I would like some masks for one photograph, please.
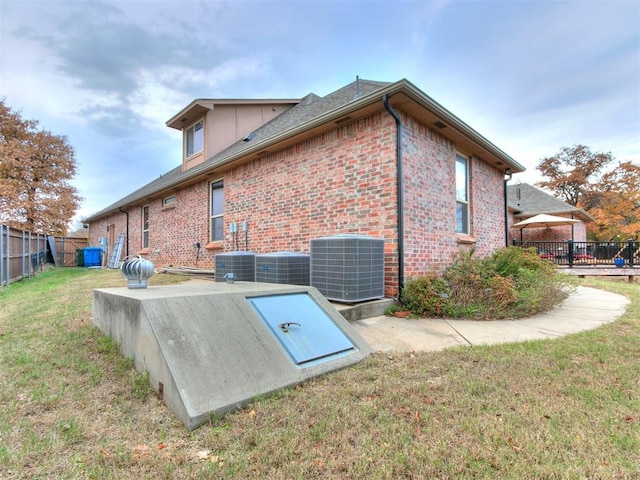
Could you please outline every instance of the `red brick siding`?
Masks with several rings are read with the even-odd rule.
[[[89,245],[94,246],[98,246],[100,237],[110,238],[107,228],[108,226],[113,225],[115,230],[114,239],[116,242],[120,233],[126,233],[126,216],[122,213],[118,213],[100,221],[91,223],[89,231]],[[126,244],[122,250],[122,258],[124,258],[126,254]],[[110,254],[114,245],[109,245],[107,254]],[[105,264],[110,260],[108,258]]]
[[[350,233],[385,238],[387,255],[386,292],[392,294],[397,283],[397,260],[393,258],[396,252],[397,232],[395,173],[395,126],[392,120],[380,113],[336,129],[282,151],[261,158],[228,172],[225,176],[225,224],[249,222],[249,250],[256,252],[295,251],[309,253],[309,240],[321,236]],[[228,233],[225,239],[225,250],[233,249]]]
[[[472,220],[471,233],[476,240],[475,248],[478,255],[483,256],[489,255],[497,248],[506,246],[505,230],[504,193],[504,172],[474,156],[470,163],[471,183],[470,193],[471,197],[471,216]]]
[[[211,268],[213,261],[213,254],[204,248],[208,241],[209,221],[209,190],[208,183],[203,181],[189,186],[179,191],[175,192],[176,200],[174,208],[162,208],[162,199],[150,202],[149,239],[149,252],[148,257],[158,265],[188,266],[195,267],[197,252],[194,245],[197,241],[201,246],[197,267]]]
[[[455,148],[451,142],[424,125],[405,116],[403,122],[405,126],[404,169],[405,276],[408,278],[422,274],[434,266],[441,266],[449,262],[452,254],[457,248],[455,213],[456,209],[455,188]]]
[[[309,252],[309,241],[316,237],[346,233],[372,236],[385,239],[385,294],[392,296],[397,294],[398,276],[397,263],[396,126],[391,116],[383,110],[369,117],[335,129],[281,151],[273,153],[230,170],[221,177],[211,177],[211,182],[223,177],[225,197],[225,238],[221,250],[201,250],[198,267],[213,268],[214,253],[245,249],[245,235],[239,227],[237,245],[229,231],[230,222],[248,223],[247,249],[257,253],[284,251]],[[455,231],[455,147],[450,141],[407,115],[403,115],[404,131],[405,231],[405,277],[423,274],[431,265],[444,266],[460,247]],[[204,246],[209,240],[209,182],[201,182],[175,192],[177,201],[174,208],[162,209],[162,198],[149,201],[150,212],[148,257],[158,266],[195,266],[196,253],[192,244],[199,242]],[[477,159],[470,161],[472,234],[477,238],[478,250],[483,254],[503,244],[502,173]],[[140,206],[130,209],[129,247],[131,256],[141,250]],[[91,224],[91,242],[104,234],[106,225],[115,222],[125,232],[125,215],[119,214]]]
[[[418,122],[405,116],[403,120],[405,127],[404,170],[405,198],[405,274],[407,278],[422,274],[433,267],[440,268],[450,263],[452,255],[464,247],[459,243],[456,233],[455,163],[456,149],[454,144],[437,132]],[[503,177],[501,172],[478,158],[472,157],[469,163],[471,236],[476,239],[475,248],[479,255],[486,255],[505,244],[504,236]]]
[[[162,198],[151,200],[145,205],[149,205],[149,246],[143,255],[154,262],[155,266],[196,266],[196,250],[193,243],[199,242],[201,246],[197,267],[211,268],[213,263],[213,253],[203,249],[208,241],[209,222],[208,211],[208,182],[200,182],[166,195],[176,195],[176,202],[174,208],[162,208]],[[130,257],[142,252],[142,233],[141,216],[142,206],[136,206],[127,210],[129,214],[129,235],[128,244]],[[106,226],[116,222],[116,233],[126,233],[126,216],[122,212],[90,224],[90,237],[92,244],[97,243],[98,236],[106,236]],[[126,246],[123,250],[123,259],[126,251]]]

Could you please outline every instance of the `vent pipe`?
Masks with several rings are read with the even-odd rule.
[[[403,184],[403,151],[402,147],[403,127],[399,116],[389,104],[387,93],[382,98],[383,104],[385,108],[394,119],[396,123],[396,149],[397,171],[397,211],[398,220],[397,224],[398,228],[398,296],[399,298],[404,285],[404,229]]]
[[[356,76],[356,93],[354,97],[354,100],[360,98],[362,95],[361,90],[360,92],[359,76]]]

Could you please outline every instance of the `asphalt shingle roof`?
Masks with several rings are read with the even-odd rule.
[[[515,210],[518,217],[527,217],[541,213],[550,214],[573,213],[579,214],[586,220],[594,220],[585,211],[567,203],[533,186],[526,183],[507,186],[507,200],[508,206]]]
[[[281,114],[254,131],[250,141],[240,140],[202,163],[186,171],[182,171],[182,164],[104,209],[88,217],[86,221],[93,219],[158,193],[222,163],[227,159],[241,155],[243,151],[252,149],[256,144],[278,136],[298,126],[343,106],[355,99],[358,87],[361,96],[369,94],[391,84],[387,82],[380,82],[361,79],[357,82],[353,82],[323,97],[311,93],[307,95],[296,105]]]

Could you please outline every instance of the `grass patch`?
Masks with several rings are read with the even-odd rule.
[[[441,352],[395,355],[377,354],[352,367],[310,381],[272,397],[257,396],[249,407],[228,416],[213,415],[208,424],[190,433],[148,389],[145,379],[91,323],[91,289],[124,285],[120,272],[72,268],[53,270],[0,291],[0,478],[116,478],[127,479],[188,478],[299,479],[318,478],[354,479],[423,478],[636,478],[640,467],[640,284],[588,281],[582,283],[627,295],[632,301],[622,319],[594,330],[557,339],[506,345],[452,349]],[[155,274],[149,282],[175,281],[175,277]]]

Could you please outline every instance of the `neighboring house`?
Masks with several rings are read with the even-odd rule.
[[[508,197],[510,241],[537,241],[556,242],[572,240],[579,242],[586,242],[586,223],[594,220],[587,212],[556,198],[540,189],[525,183],[518,183],[507,187]],[[513,224],[539,214],[546,214],[579,220],[580,222],[572,225],[543,228],[510,228]]]
[[[433,266],[445,266],[459,249],[473,247],[483,256],[506,244],[505,174],[521,172],[525,168],[405,79],[392,83],[358,80],[322,98],[311,93],[300,100],[195,100],[166,123],[184,133],[182,165],[85,220],[90,226],[91,244],[97,244],[100,237],[106,237],[111,246],[119,233],[127,234],[126,255],[144,254],[158,266],[188,266],[212,269],[216,253],[244,250],[260,253],[291,251],[308,253],[311,238],[341,234],[357,234],[385,239],[385,295],[396,296],[406,278],[422,274]]]

